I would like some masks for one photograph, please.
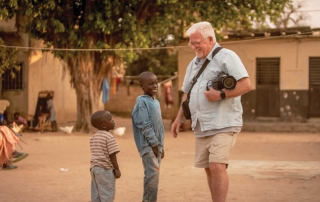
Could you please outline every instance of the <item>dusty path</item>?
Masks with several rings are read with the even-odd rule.
[[[320,133],[256,133],[242,132],[232,153],[231,162],[228,169],[230,182],[227,202],[271,202],[275,201],[292,202],[320,202]],[[61,132],[55,133],[48,132],[44,133],[24,133],[22,139],[28,144],[20,143],[24,151],[30,154],[28,158],[16,164],[20,168],[9,171],[0,170],[0,202],[90,202],[90,185],[89,162],[90,158],[89,145],[90,134],[73,133],[72,135],[67,135]],[[162,161],[158,202],[210,202],[210,197],[206,182],[204,171],[193,167],[194,151],[194,140],[191,132],[182,132],[176,140],[171,135],[167,130],[165,141],[165,157]],[[130,119],[115,117],[117,127],[126,126],[128,130],[124,136],[116,138],[121,150],[118,156],[119,164],[123,175],[117,182],[116,202],[141,202],[143,173],[141,161],[135,147],[130,126]],[[61,167],[68,170],[61,172]],[[17,146],[18,151],[22,149]]]

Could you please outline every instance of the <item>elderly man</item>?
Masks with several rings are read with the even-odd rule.
[[[252,87],[248,74],[245,68],[237,54],[230,50],[223,48],[212,58],[212,53],[220,46],[216,40],[214,30],[209,22],[200,22],[192,25],[186,32],[189,37],[189,45],[195,52],[196,56],[188,65],[184,79],[182,89],[184,93],[181,101],[185,101],[191,88],[189,104],[192,122],[191,126],[194,132],[195,138],[195,166],[203,169],[204,167],[213,202],[225,202],[227,196],[229,180],[226,171],[231,150],[235,143],[238,134],[241,130],[242,124],[242,114],[241,95],[250,91]],[[227,88],[217,89],[213,88],[212,81],[217,79],[221,73],[226,74],[233,77],[237,85],[231,89]],[[172,124],[171,131],[174,137],[177,137],[184,114],[181,106],[175,120]],[[192,88],[192,81],[207,59],[210,61],[195,83]]]

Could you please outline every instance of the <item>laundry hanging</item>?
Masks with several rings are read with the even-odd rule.
[[[109,99],[109,93],[108,95],[109,91],[109,86],[108,82],[106,78],[104,78],[102,86],[102,101],[105,105],[108,101]]]

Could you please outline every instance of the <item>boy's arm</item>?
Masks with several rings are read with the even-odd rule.
[[[158,158],[158,154],[159,150],[158,149],[158,145],[153,147],[152,148],[153,152],[156,157],[157,158]]]
[[[121,174],[117,160],[116,155],[118,152],[117,152],[110,154],[110,159],[112,164],[113,164],[115,176],[117,179],[121,177]]]
[[[144,136],[151,147],[154,147],[158,145],[158,139],[156,138],[154,130],[150,121],[149,118],[148,110],[147,109],[143,107],[139,107],[139,108],[132,116],[135,124],[140,130],[143,136]]]

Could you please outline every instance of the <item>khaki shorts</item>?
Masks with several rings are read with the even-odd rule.
[[[195,138],[195,167],[202,168],[207,168],[209,167],[209,163],[213,162],[217,163],[228,164],[229,157],[232,149],[236,141],[238,134],[239,133],[233,132],[228,132],[224,133],[221,133],[210,136]]]

